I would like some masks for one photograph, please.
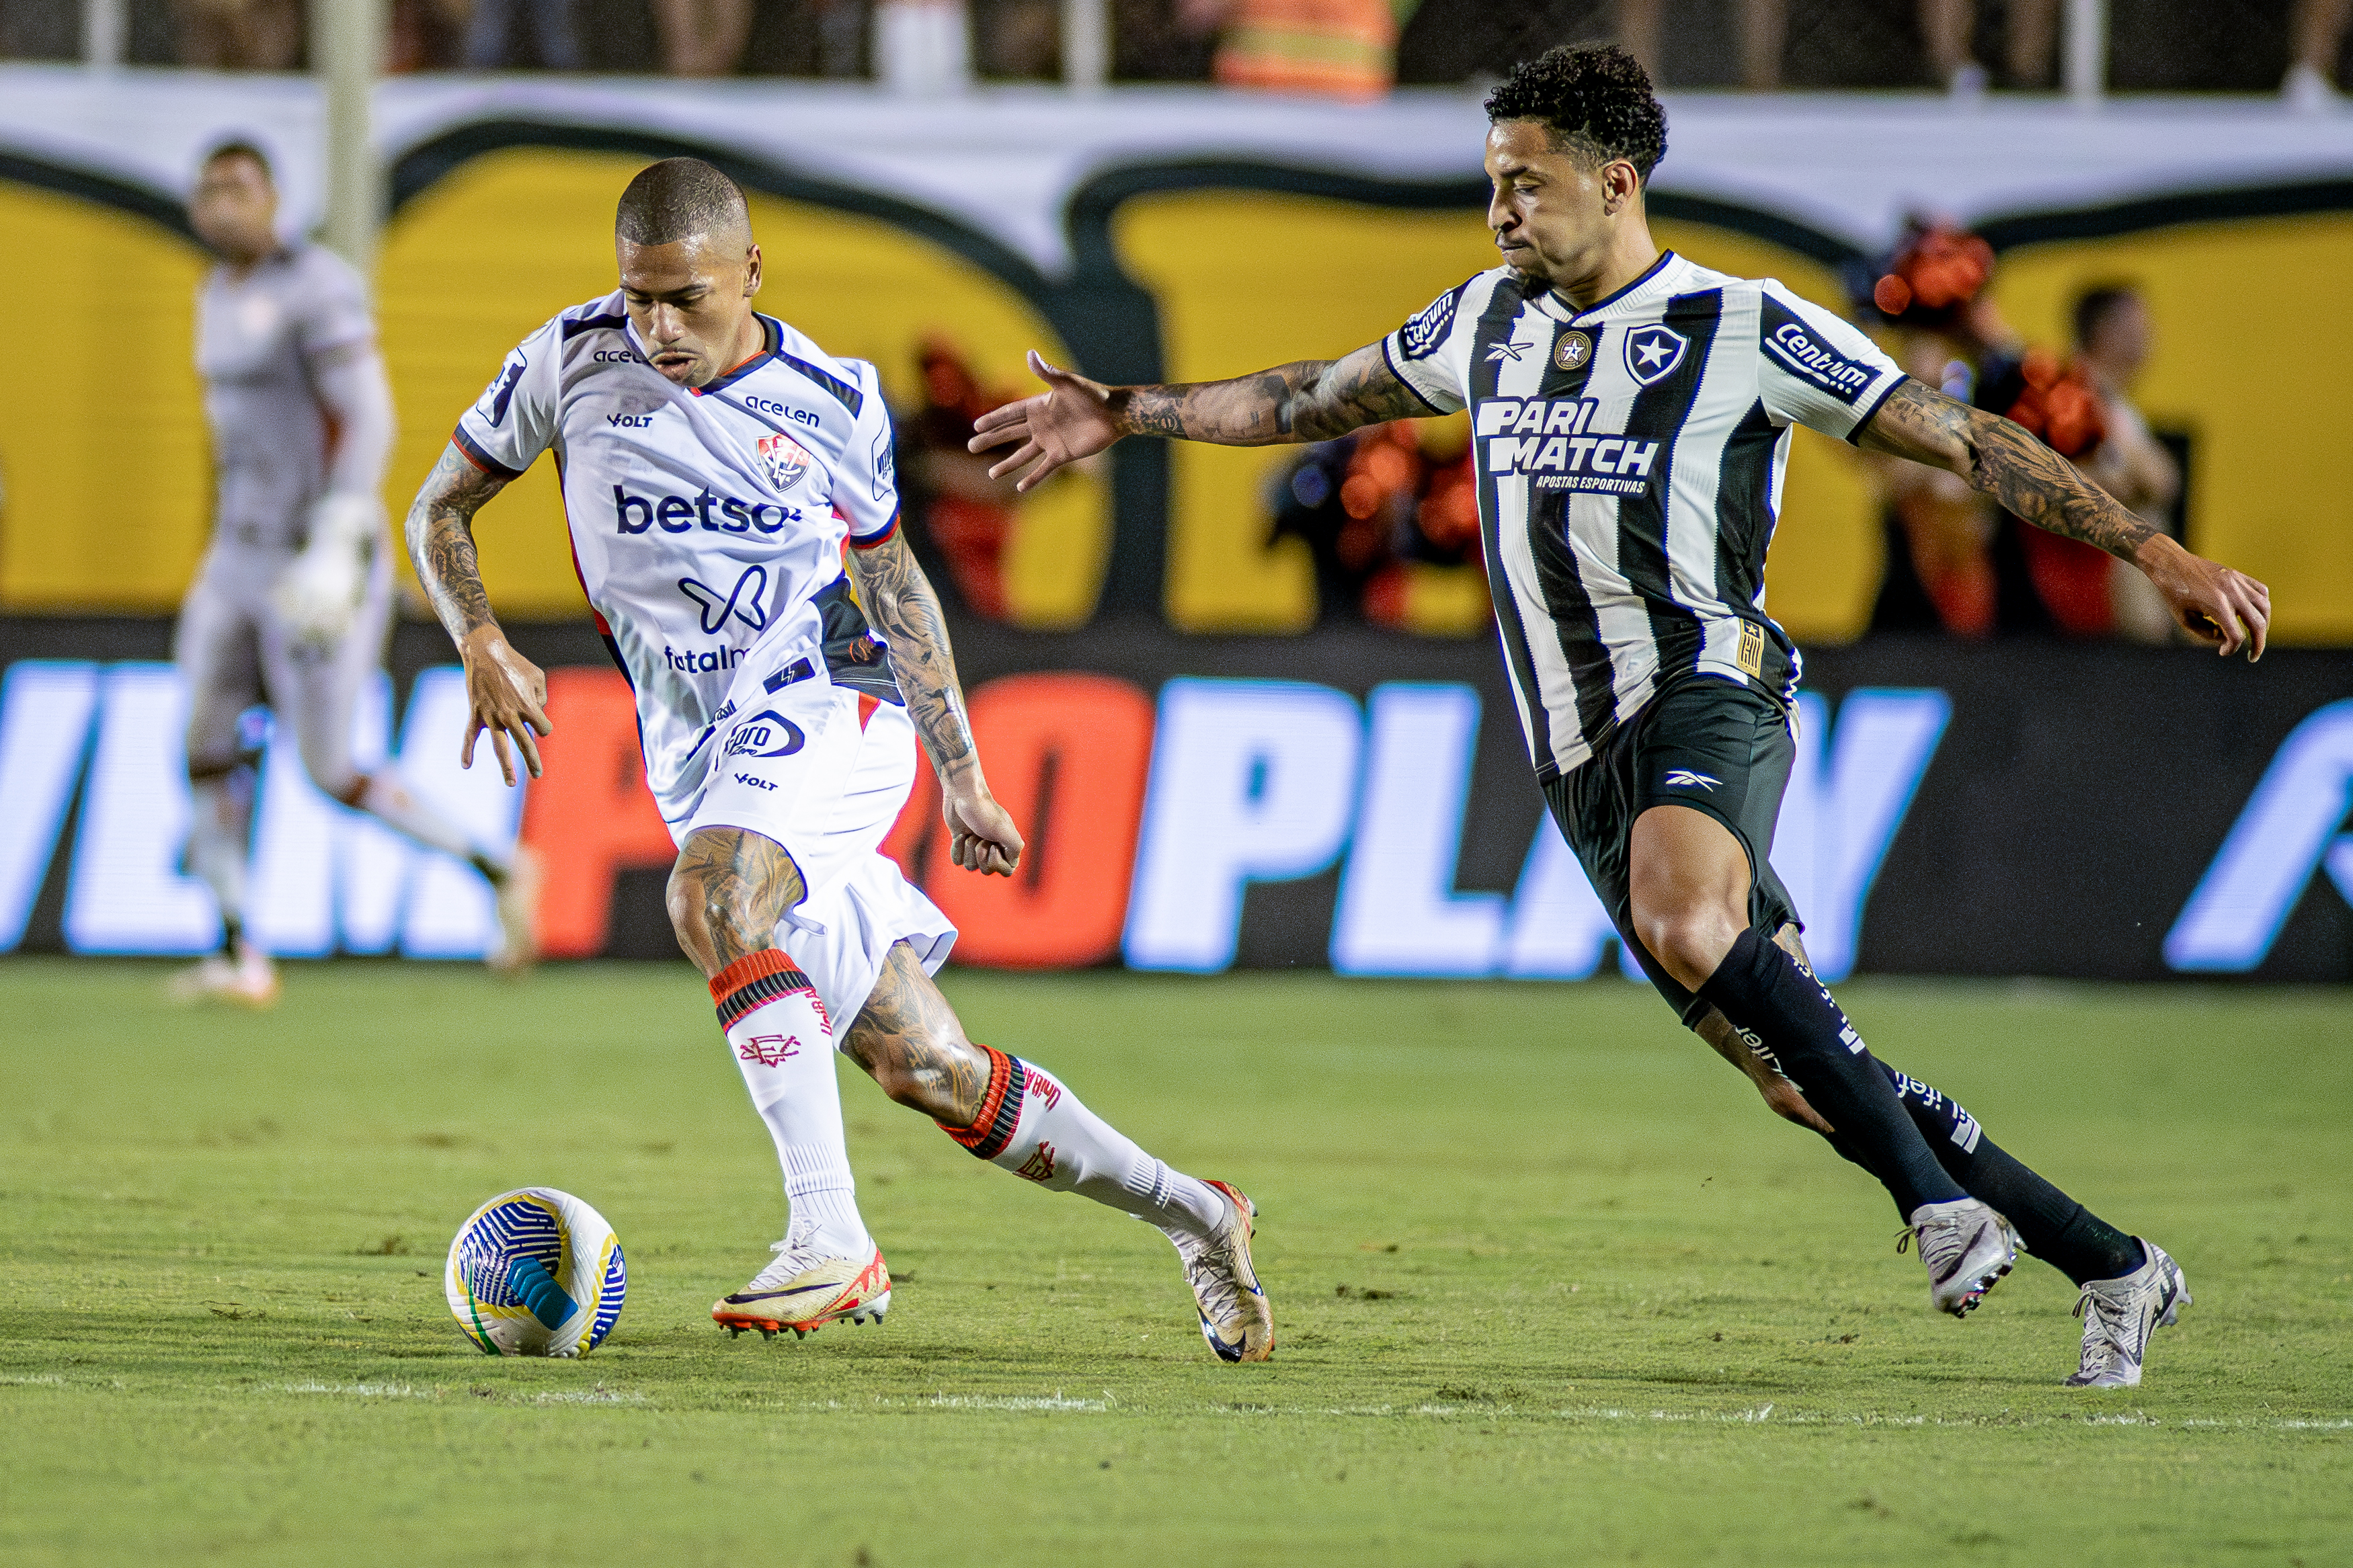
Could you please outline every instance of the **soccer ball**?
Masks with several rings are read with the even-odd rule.
[[[575,1357],[594,1349],[607,1335],[621,1312],[626,1290],[626,1269],[621,1247],[611,1226],[594,1208],[571,1194],[533,1186],[504,1193],[480,1205],[459,1230],[448,1253],[444,1282],[449,1307],[468,1336],[488,1354]]]

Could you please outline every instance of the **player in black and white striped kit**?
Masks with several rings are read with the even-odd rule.
[[[1484,549],[1500,634],[1540,787],[1630,950],[1687,1024],[1752,1077],[1778,1111],[1813,1128],[1888,1187],[1930,1271],[1934,1304],[1960,1317],[2011,1267],[2019,1239],[2084,1287],[2084,1335],[2075,1385],[2137,1384],[2148,1333],[2189,1300],[2180,1269],[2160,1249],[2110,1226],[1999,1148],[1950,1099],[1879,1062],[1804,962],[1797,913],[1767,859],[1794,751],[1788,711],[1800,668],[1795,645],[1765,612],[1763,574],[1793,423],[1956,473],[2021,517],[2128,560],[2147,574],[2179,621],[2222,652],[2261,653],[2270,611],[2262,584],[2190,554],[2107,498],[2024,430],[1909,379],[1859,331],[1771,282],[1731,278],[1656,247],[1646,226],[1644,187],[1665,146],[1665,119],[1640,67],[1620,50],[1560,48],[1517,67],[1488,102],[1489,219],[1504,264],[1448,292],[1388,338],[1332,362],[1301,362],[1210,384],[1108,387],[1031,360],[1050,390],[983,417],[973,447],[1015,447],[993,472],[1022,471],[1022,488],[1133,433],[1240,445],[1324,440],[1369,423],[1469,408],[1476,449]]]

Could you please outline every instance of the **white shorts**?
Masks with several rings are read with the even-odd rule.
[[[201,773],[226,771],[240,760],[239,715],[266,700],[279,723],[290,729],[309,773],[322,791],[340,797],[349,795],[358,780],[352,755],[355,707],[362,686],[380,668],[392,617],[393,586],[388,549],[379,543],[353,626],[336,647],[322,650],[298,642],[285,629],[269,596],[277,576],[294,557],[291,552],[251,550],[218,543],[209,552],[184,601],[174,637],[174,658],[188,689],[190,705],[185,751],[192,769]]]
[[[664,813],[678,844],[702,827],[733,827],[758,834],[782,846],[798,868],[807,893],[778,926],[779,944],[810,979],[841,1036],[864,1006],[892,944],[907,941],[928,973],[944,964],[956,935],[955,925],[878,850],[906,802],[915,773],[915,729],[903,709],[834,685],[822,672],[770,695],[758,679],[745,677],[729,695],[738,715],[707,742],[716,749],[700,797]]]

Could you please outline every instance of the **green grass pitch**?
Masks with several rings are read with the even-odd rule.
[[[2345,992],[1852,984],[1843,994],[1884,1056],[1959,1097],[2000,1139],[2115,1221],[2156,1236],[2185,1263],[2198,1303],[2158,1339],[2140,1390],[2072,1394],[2073,1290],[2030,1260],[1965,1324],[1935,1315],[1878,1189],[1789,1126],[1637,987],[951,974],[946,985],[976,1037],[1036,1058],[1172,1164],[1243,1184],[1263,1208],[1258,1257],[1279,1317],[1271,1364],[1227,1367],[1207,1354],[1170,1248],[1144,1226],[983,1166],[845,1066],[845,1104],[865,1211],[900,1279],[889,1323],[766,1343],[718,1331],[707,1306],[764,1263],[784,1211],[774,1158],[685,966],[557,967],[513,986],[458,967],[297,964],[272,1015],[173,1010],[155,965],[16,960],[0,968],[0,1563],[1924,1563],[2317,1564],[2353,1562],[2353,1000]],[[575,1190],[615,1222],[631,1265],[628,1307],[609,1344],[575,1363],[493,1360],[469,1345],[441,1300],[441,1254],[470,1205],[523,1183]]]

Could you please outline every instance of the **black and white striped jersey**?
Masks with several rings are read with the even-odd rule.
[[[1383,342],[1391,370],[1439,412],[1471,409],[1484,552],[1501,638],[1539,781],[1578,767],[1658,691],[1694,677],[1759,684],[1786,697],[1796,687],[1800,661],[1791,639],[1764,611],[1764,563],[1778,515],[1791,423],[1852,440],[1905,377],[1859,329],[1767,280],[1731,278],[1667,252],[1640,279],[1588,309],[1525,283],[1507,267],[1480,274],[1432,303]]]

